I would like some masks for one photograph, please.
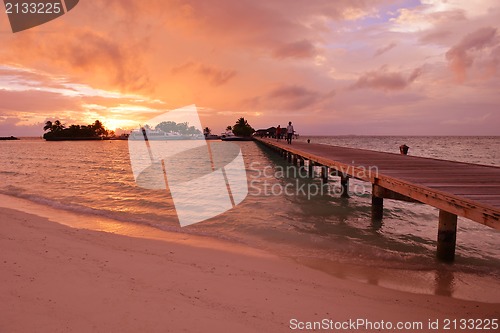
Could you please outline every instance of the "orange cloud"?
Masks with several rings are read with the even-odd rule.
[[[401,90],[407,87],[412,83],[422,74],[422,68],[417,68],[412,71],[408,77],[405,77],[402,73],[398,72],[392,72],[386,69],[388,68],[384,66],[379,69],[375,71],[371,71],[364,74],[351,86],[351,89],[359,89],[364,88],[379,89],[387,91],[394,90]]]
[[[479,57],[479,53],[486,48],[500,44],[499,40],[495,38],[497,35],[497,29],[492,27],[486,27],[477,30],[467,35],[457,44],[452,47],[446,54],[446,58],[448,61],[450,66],[455,73],[458,80],[461,82],[465,81],[466,70],[472,66],[476,57]]]
[[[315,56],[317,51],[315,47],[311,41],[307,40],[296,41],[298,42],[289,43],[285,44],[276,49],[273,54],[276,58],[280,59],[289,58],[311,58]]]
[[[267,110],[280,110],[292,112],[306,109],[311,110],[333,98],[336,94],[333,90],[326,93],[314,90],[298,85],[281,85],[274,88],[263,96],[259,96],[248,99],[242,102],[251,108],[255,108]]]
[[[6,62],[21,63],[25,65],[44,68],[61,72],[68,72],[86,80],[90,75],[94,82],[106,83],[123,90],[142,90],[148,85],[148,77],[142,70],[142,65],[133,45],[115,40],[105,34],[88,29],[79,29],[70,34],[57,34],[57,38],[48,40],[37,38],[35,34],[27,33],[13,40],[9,47],[9,52],[1,52],[0,58]]]
[[[171,69],[171,73],[175,75],[180,74],[184,74],[191,71],[208,80],[212,86],[218,86],[223,85],[233,78],[237,73],[233,70],[226,70],[217,68],[213,66],[203,64],[190,61],[178,66]]]
[[[78,98],[65,96],[61,95],[62,94],[46,91],[29,90],[17,91],[9,91],[0,89],[0,111],[4,114],[17,114],[18,112],[27,113],[36,113],[41,114],[49,112],[54,113],[70,111],[81,111]]]

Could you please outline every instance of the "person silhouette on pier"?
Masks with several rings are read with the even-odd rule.
[[[281,128],[279,124],[278,127],[276,129],[276,136],[278,142],[280,140],[281,132]]]
[[[294,133],[294,128],[291,121],[288,123],[287,130],[287,143],[290,144],[292,143],[292,137]]]

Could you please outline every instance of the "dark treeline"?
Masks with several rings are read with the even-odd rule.
[[[114,134],[112,131],[108,131],[98,119],[93,124],[85,125],[71,125],[67,127],[58,120],[54,121],[55,122],[47,121],[45,124],[44,129],[47,133],[44,134],[44,139],[65,138],[95,138],[95,139],[107,137]]]

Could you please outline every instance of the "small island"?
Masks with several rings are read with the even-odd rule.
[[[8,137],[0,137],[0,141],[13,140],[19,140],[19,138],[12,136]]]
[[[146,141],[155,140],[185,140],[200,139],[204,138],[201,131],[195,128],[195,126],[189,126],[188,122],[177,123],[173,121],[164,121],[153,127],[147,124],[138,129],[133,130],[129,135],[129,139],[134,140],[148,140]]]
[[[68,141],[91,140],[101,140],[106,139],[110,136],[114,136],[114,132],[107,130],[99,120],[96,120],[93,124],[87,125],[71,125],[67,127],[58,120],[53,122],[49,121],[45,122],[44,131],[47,131],[43,136],[44,139],[48,141]]]

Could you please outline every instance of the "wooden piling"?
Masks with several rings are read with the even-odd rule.
[[[383,218],[383,198],[372,196],[372,207],[371,205],[372,219],[375,220],[382,220]]]
[[[322,181],[325,183],[329,182],[328,181],[329,175],[329,168],[326,166],[322,166],[321,173],[322,177]]]
[[[302,156],[298,155],[299,169],[298,168],[300,177],[301,178],[307,177],[307,171],[305,167],[305,160]]]
[[[449,262],[453,262],[455,255],[456,238],[457,224],[457,215],[448,212],[440,209],[439,214],[438,236],[437,245],[437,258],[442,261]]]
[[[348,198],[349,196],[349,177],[346,175],[342,175],[341,178],[341,184],[342,192],[341,196],[345,198]]]
[[[314,162],[310,160],[308,160],[308,169],[309,169],[308,171],[310,178],[314,178]]]
[[[377,221],[377,220],[381,220],[383,217],[383,190],[380,186],[373,184],[372,187],[372,204],[371,206],[372,220]]]

